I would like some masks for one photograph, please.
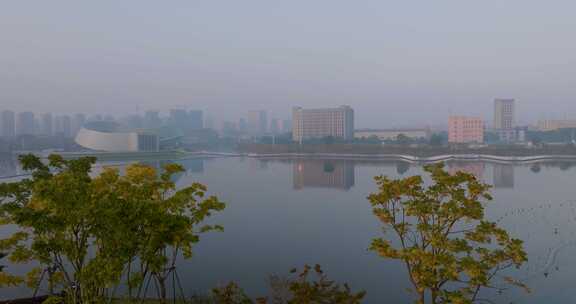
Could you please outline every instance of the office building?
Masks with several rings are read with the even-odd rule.
[[[15,132],[15,113],[11,111],[3,111],[0,116],[0,136],[3,137],[14,137],[16,133]]]
[[[79,114],[75,114],[72,123],[72,137],[75,137],[86,122],[86,117],[84,114],[78,113]]]
[[[292,132],[292,121],[290,120],[283,120],[282,123],[282,133],[288,133]]]
[[[53,123],[53,117],[51,113],[46,113],[42,115],[42,119],[41,120],[39,134],[48,136],[52,136],[54,134]]]
[[[278,119],[274,118],[270,120],[270,127],[269,129],[271,134],[279,134],[281,129],[280,122]]]
[[[573,120],[565,119],[563,120],[544,120],[538,121],[537,127],[539,131],[553,131],[557,130],[562,129],[576,128],[576,120]]]
[[[146,111],[144,117],[144,128],[151,129],[158,128],[161,126],[162,122],[158,111]]]
[[[311,109],[304,109],[300,107],[294,107],[292,114],[292,120],[293,140],[300,141],[308,139],[330,137],[334,137],[349,140],[353,139],[354,135],[354,112],[352,108],[348,106],[343,106],[335,108]]]
[[[259,110],[257,111],[249,111],[248,116],[247,123],[248,133],[252,135],[263,135],[267,133],[268,129],[268,120],[266,111]]]
[[[482,119],[478,117],[456,116],[450,116],[448,125],[449,143],[484,143],[484,123]]]
[[[62,115],[60,116],[56,116],[56,117],[54,121],[54,134],[60,136],[67,138],[69,138],[73,137],[72,130],[72,121],[69,115]]]
[[[18,113],[16,124],[16,135],[34,135],[35,133],[35,118],[34,113],[30,112],[20,112],[22,113]]]
[[[186,110],[180,109],[172,109],[171,111],[170,109],[169,119],[169,123],[173,126],[179,128],[179,129],[184,131],[184,130],[188,129],[188,114]]]
[[[188,116],[189,122],[188,124],[190,129],[196,130],[201,129],[204,127],[203,111],[199,110],[192,110],[188,112]]]
[[[248,131],[248,127],[247,123],[245,119],[241,118],[238,123],[238,129],[241,134],[246,134]]]
[[[515,128],[515,99],[495,99],[494,104],[494,123],[493,128],[497,130],[501,129],[508,130]]]

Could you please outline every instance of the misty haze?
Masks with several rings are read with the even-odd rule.
[[[57,0],[37,2],[5,1],[0,14],[0,303],[220,303],[224,304],[359,303],[576,303],[576,291],[570,286],[576,271],[576,192],[572,188],[576,173],[576,23],[576,2],[561,0],[551,3],[537,0],[473,1],[439,0],[419,3],[408,1],[230,1],[78,1]]]

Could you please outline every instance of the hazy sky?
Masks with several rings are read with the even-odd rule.
[[[61,1],[3,0],[0,11],[0,109],[64,112],[96,112],[117,114],[152,108],[165,109],[179,105],[208,110],[217,120],[241,117],[249,109],[269,109],[272,117],[289,118],[291,106],[315,107],[348,104],[355,108],[359,127],[381,127],[443,123],[449,113],[482,115],[491,120],[493,97],[518,98],[519,120],[527,121],[550,117],[576,117],[576,0],[466,0],[340,1],[334,0],[242,1],[163,1],[131,0]]]

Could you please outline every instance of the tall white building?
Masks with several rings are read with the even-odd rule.
[[[349,140],[353,139],[354,135],[354,112],[352,108],[348,106],[341,106],[336,108],[306,109],[298,107],[293,108],[292,118],[293,138],[294,141],[301,141],[307,139],[329,137],[334,137]]]

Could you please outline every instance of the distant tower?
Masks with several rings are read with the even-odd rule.
[[[30,112],[20,112],[22,113],[18,113],[18,118],[16,124],[16,134],[19,135],[34,135],[35,127],[35,118],[34,113]]]
[[[40,128],[40,134],[44,135],[51,136],[54,134],[53,127],[53,117],[51,113],[46,113],[42,115],[42,118]]]
[[[515,99],[495,99],[494,104],[494,129],[501,130],[509,130],[514,128],[515,124]]]
[[[56,116],[54,125],[54,131],[55,135],[61,136],[66,138],[70,138],[73,136],[72,131],[72,121],[69,115],[62,115],[60,116]]]
[[[75,115],[72,124],[72,136],[75,137],[86,122],[86,117],[84,114],[80,113],[76,114]]]
[[[160,118],[159,113],[158,111],[146,111],[144,118],[144,128],[151,129],[158,128],[161,126],[162,122]]]
[[[249,111],[248,116],[247,122],[248,132],[252,135],[262,135],[267,133],[268,129],[268,125],[267,112],[262,110],[258,110],[254,111]]]
[[[15,135],[15,113],[11,111],[3,111],[0,116],[0,136],[5,137],[14,137]]]

